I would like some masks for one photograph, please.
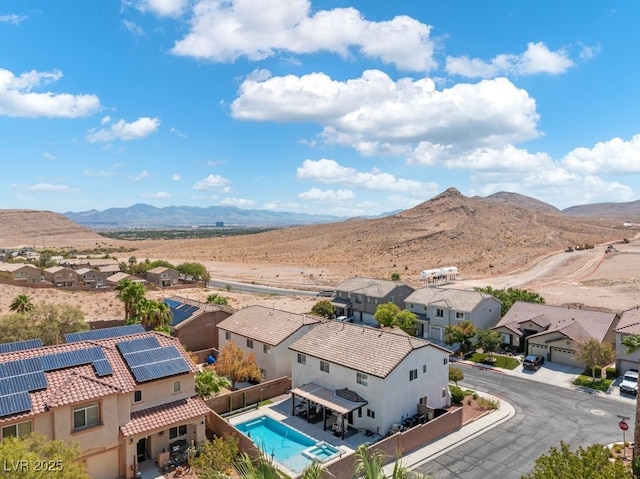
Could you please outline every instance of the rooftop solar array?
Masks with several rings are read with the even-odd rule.
[[[129,325],[85,331],[65,334],[65,341],[68,343],[92,340],[98,340],[131,335],[146,332],[143,326],[139,324],[132,324],[134,325]]]
[[[115,343],[117,347],[135,378],[136,382],[140,383],[184,373],[191,371],[189,365],[176,347],[172,345],[163,347],[159,343],[155,336],[150,336],[145,338],[141,338]]]
[[[31,339],[29,340],[19,341],[15,342],[0,344],[0,354],[10,352],[14,352],[24,350],[43,347],[43,342],[39,339]]]
[[[186,303],[181,303],[175,300],[165,299],[164,302],[169,305],[172,316],[172,320],[171,325],[174,326],[189,318],[191,315],[199,309],[199,306],[190,305]]]
[[[101,347],[93,347],[77,350],[54,353],[38,357],[23,359],[0,363],[0,417],[30,411],[32,407],[29,393],[48,388],[45,372],[53,371],[81,365],[92,364],[98,377],[107,376],[113,374],[112,368]]]

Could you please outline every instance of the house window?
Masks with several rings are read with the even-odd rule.
[[[228,331],[226,331],[225,334],[225,339],[227,340],[231,340],[231,333]]]
[[[264,344],[263,347],[263,352],[266,354],[270,354],[271,350],[271,346],[266,344]]]
[[[361,418],[362,416],[362,407],[358,408],[358,417]]]
[[[427,365],[425,365],[427,364],[423,365],[423,373],[424,375],[427,371]]]
[[[176,393],[180,392],[181,390],[181,382],[179,381],[174,381],[173,384],[173,392]]]
[[[252,349],[253,349],[253,340],[248,338],[247,338],[246,342],[247,348]]]
[[[448,358],[443,358],[443,364],[446,365],[448,364]]]
[[[367,417],[374,419],[375,419],[375,411],[371,410],[367,408]]]
[[[362,303],[362,295],[358,295],[360,294],[356,295],[356,297],[355,302],[358,303]]]
[[[367,297],[366,300],[367,303],[370,303],[371,302],[371,298],[369,297]]]
[[[98,402],[73,408],[73,428],[76,430],[86,428],[100,424],[99,409]]]
[[[391,296],[390,298],[390,302],[395,303],[395,296]]]
[[[378,304],[378,298],[375,298],[374,300],[374,304]]]
[[[357,372],[356,375],[356,382],[361,385],[366,386],[368,385],[368,375],[360,372]]]
[[[299,364],[306,365],[306,355],[298,353],[297,356],[297,361]]]
[[[464,319],[464,313],[462,312],[457,312],[455,313],[456,319]]]
[[[187,433],[187,426],[185,425],[181,425],[179,426],[170,428],[169,431],[169,439],[174,439],[181,436],[185,436]]]
[[[412,369],[414,370],[410,370],[410,381],[417,379],[418,375],[418,370],[416,369]]]
[[[435,316],[438,317],[444,317],[444,310],[440,308],[438,308],[437,307]]]
[[[137,390],[135,391],[134,392],[134,403],[137,403],[142,401],[142,392],[141,390]]]
[[[31,421],[27,421],[21,423],[13,424],[2,428],[2,438],[15,437],[25,437],[29,435],[32,431],[31,426]]]
[[[329,373],[330,371],[329,363],[321,360],[320,363],[320,370],[326,373]]]

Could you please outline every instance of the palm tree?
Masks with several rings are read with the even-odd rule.
[[[132,281],[128,279],[121,280],[116,287],[117,294],[117,298],[124,303],[125,311],[125,320],[130,320],[138,315],[138,306],[142,298],[144,298],[146,290],[145,286],[141,283]]]
[[[640,403],[636,395],[636,410],[634,426],[634,443],[632,465],[633,472],[635,477],[640,476],[640,448],[637,447],[640,446]],[[626,354],[632,354],[639,350],[640,350],[640,334],[630,334],[624,336],[621,342],[626,348]]]
[[[256,460],[252,460],[246,453],[242,453],[236,462],[235,467],[238,474],[241,479],[282,479],[279,471],[275,465],[273,459],[262,453],[259,456]]]
[[[358,457],[354,474],[354,479],[385,479],[387,477],[384,471],[385,460],[381,452],[377,450],[371,451],[364,443],[357,448],[356,453]],[[410,471],[401,464],[401,458],[399,454],[396,458],[391,476],[388,476],[392,479],[429,479],[429,477],[419,473],[415,473]]]
[[[300,479],[328,479],[334,477],[320,462],[314,461],[310,465],[306,466],[302,472]]]
[[[172,317],[171,309],[168,304],[163,301],[159,301],[157,304],[156,315],[155,322],[156,328],[163,328],[167,326],[171,323]]]
[[[209,398],[211,395],[215,395],[221,392],[223,388],[228,389],[232,386],[230,381],[226,377],[218,375],[214,369],[207,369],[196,374],[195,379],[195,389],[197,394],[201,397],[205,399]]]
[[[16,297],[10,305],[9,308],[12,312],[23,313],[29,312],[34,310],[34,305],[31,300],[31,297],[25,294],[21,294]]]

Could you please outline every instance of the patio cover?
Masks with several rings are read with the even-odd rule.
[[[335,306],[344,308],[345,307],[351,306],[352,302],[350,299],[344,298],[335,298],[331,299],[330,303]]]
[[[352,402],[336,396],[332,390],[325,388],[313,383],[308,383],[298,388],[294,388],[290,392],[294,395],[320,405],[331,410],[344,415],[361,407],[367,404],[367,401],[361,402]]]

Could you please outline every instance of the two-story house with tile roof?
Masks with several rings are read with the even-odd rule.
[[[493,329],[501,334],[503,343],[523,351],[525,355],[542,355],[546,360],[580,368],[586,367],[583,361],[577,358],[575,354],[578,343],[593,339],[614,346],[614,331],[618,326],[620,316],[616,313],[548,305],[544,304],[523,302],[516,302],[501,319]]]
[[[106,279],[111,274],[101,272],[95,269],[89,268],[80,268],[75,271],[79,283],[92,288],[102,288],[107,286]]]
[[[205,419],[209,409],[195,393],[195,375],[197,369],[177,340],[159,332],[146,332],[138,325],[71,333],[65,336],[66,344],[45,347],[37,340],[0,345],[0,438],[38,432],[52,439],[78,442],[89,474],[94,479],[134,478],[139,461],[158,459],[163,450],[170,451],[173,445],[199,443],[205,439]]]
[[[424,287],[414,291],[405,299],[405,308],[418,316],[418,325],[417,336],[438,341],[443,341],[444,332],[446,327],[455,325],[462,321],[470,321],[479,329],[487,329],[495,326],[500,319],[501,311],[501,302],[492,296],[485,293],[472,290],[465,290],[435,287]]]
[[[415,416],[418,412],[418,404],[435,409],[450,406],[450,394],[448,389],[449,359],[451,351],[422,339],[404,334],[357,324],[329,321],[318,325],[291,345],[292,380],[294,405],[304,400],[333,411],[334,419],[343,431],[348,427],[366,429],[384,435],[396,424],[402,424],[405,419]]]
[[[39,283],[42,277],[41,270],[32,264],[16,263],[0,263],[0,274],[5,273],[8,278],[16,282],[31,283]]]
[[[374,326],[378,324],[374,317],[378,305],[390,302],[404,310],[406,298],[415,290],[411,287],[402,283],[394,281],[359,277],[355,277],[348,280],[339,285],[331,302],[336,308],[336,316],[342,316],[353,317],[353,321],[368,324]]]
[[[239,310],[227,318],[218,325],[220,348],[221,352],[229,342],[233,342],[246,354],[253,353],[259,366],[263,372],[265,380],[291,376],[291,358],[289,346],[321,322],[317,317],[280,310],[256,305]]]
[[[155,284],[161,287],[167,287],[177,285],[179,282],[179,274],[180,274],[177,270],[167,267],[159,266],[146,271],[146,279],[148,283]]]
[[[72,269],[60,266],[53,266],[43,270],[44,275],[44,279],[56,287],[73,287],[78,283],[77,273]]]
[[[212,348],[220,350],[218,325],[224,320],[236,312],[234,308],[227,306],[201,302],[177,296],[173,296],[163,300],[170,308],[172,319],[169,325],[172,329],[174,335],[188,351],[198,351]]]
[[[622,342],[625,336],[640,334],[640,306],[623,311],[620,315],[620,319],[615,330],[615,345],[616,367],[617,371],[621,374],[630,369],[638,369],[640,362],[640,350],[633,353],[627,353],[627,348]]]

